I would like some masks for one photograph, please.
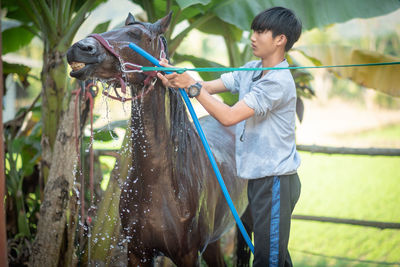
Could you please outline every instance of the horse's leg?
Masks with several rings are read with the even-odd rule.
[[[250,267],[250,261],[251,251],[241,233],[238,227],[236,225],[236,266]],[[241,219],[246,230],[249,235],[250,236],[251,236],[253,229],[253,223],[251,214],[250,207],[248,206],[245,211],[241,218]]]
[[[175,264],[179,267],[196,267],[200,266],[199,261],[199,257],[198,252],[197,250],[193,250],[183,256],[181,255],[179,256],[177,255],[171,258]]]
[[[202,256],[208,266],[212,267],[216,266],[217,267],[224,267],[226,266],[221,248],[220,241],[221,240],[217,240],[216,242],[209,244],[208,245]]]

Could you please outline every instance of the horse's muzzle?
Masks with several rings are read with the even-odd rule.
[[[78,42],[68,49],[67,54],[67,60],[72,69],[70,75],[75,78],[82,80],[84,80],[91,76],[93,73],[96,65],[102,62],[105,58],[103,48],[99,47],[98,43],[91,38],[86,38]]]

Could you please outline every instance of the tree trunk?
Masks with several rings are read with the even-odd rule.
[[[66,78],[67,67],[63,59],[64,55],[62,51],[53,50],[44,48],[45,50],[43,58],[43,66],[41,75],[42,85],[42,149],[41,172],[40,176],[41,188],[45,187],[53,159],[53,149],[55,144],[57,132],[63,109],[63,100],[65,96],[67,76]],[[45,47],[49,45],[45,43]]]
[[[75,147],[74,124],[74,102],[72,98],[69,107],[65,113],[56,136],[51,168],[49,170],[48,180],[45,187],[44,194],[44,198],[40,208],[40,216],[36,238],[32,250],[30,261],[30,266],[44,266],[48,267],[55,266],[59,266],[59,259],[71,258],[71,255],[61,255],[62,246],[68,248],[71,246],[66,242],[74,242],[66,237],[65,232],[73,232],[67,224],[70,218],[67,218],[76,212],[72,211],[67,217],[67,212],[70,208],[77,209],[70,206],[70,202],[75,202],[70,198],[75,196],[71,194],[74,184],[74,169],[76,169],[77,154]],[[79,118],[76,118],[79,122]]]

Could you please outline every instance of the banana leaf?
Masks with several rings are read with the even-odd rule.
[[[107,20],[109,21],[106,21],[97,25],[93,30],[92,33],[102,33],[107,31],[109,27],[111,20]]]
[[[317,27],[322,27],[334,23],[343,22],[355,18],[366,18],[378,16],[392,12],[400,8],[400,1],[396,0],[387,0],[383,1],[379,0],[340,0],[332,1],[310,0],[223,0],[211,10],[220,18],[226,22],[235,25],[243,30],[249,30],[252,20],[258,13],[267,8],[275,6],[282,6],[294,10],[302,22],[304,31]]]
[[[392,96],[399,97],[400,95],[400,76],[398,75],[400,72],[400,65],[385,65],[381,66],[348,67],[344,68],[330,68],[329,71],[333,72],[342,77],[351,79],[358,84],[366,87],[374,89]],[[383,54],[373,51],[357,49],[351,47],[341,46],[339,45],[329,46],[316,45],[314,46],[301,47],[300,50],[313,57],[318,58],[323,65],[337,65],[360,64],[391,62],[399,62],[400,58]]]

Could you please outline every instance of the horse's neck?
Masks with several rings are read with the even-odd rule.
[[[161,154],[166,157],[172,160],[177,152],[184,151],[184,147],[190,143],[189,139],[195,138],[193,128],[188,118],[183,101],[177,91],[169,90],[156,86],[147,96],[132,103],[131,125],[132,129],[132,144],[134,153],[138,164],[142,167],[147,164],[158,164]]]
[[[166,90],[157,87],[145,97],[132,105],[131,124],[131,164],[126,181],[121,192],[122,207],[129,207],[130,203],[143,203],[139,206],[147,207],[153,205],[163,205],[163,210],[169,209],[184,221],[188,218],[191,210],[196,210],[193,206],[204,190],[199,186],[200,182],[198,180],[204,170],[204,156],[200,154],[201,143],[187,115],[185,105],[179,94],[176,90]],[[158,201],[153,201],[156,195],[160,197]]]

